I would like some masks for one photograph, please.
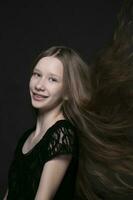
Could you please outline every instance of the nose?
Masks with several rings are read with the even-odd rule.
[[[35,89],[40,90],[45,90],[45,83],[43,82],[46,82],[42,79],[38,80],[38,81],[35,85]]]

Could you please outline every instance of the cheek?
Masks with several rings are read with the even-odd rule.
[[[33,82],[32,77],[29,82],[29,88],[30,90],[33,86]]]
[[[59,88],[56,90],[54,90],[54,94],[59,98],[62,98],[63,96],[63,91],[62,87],[60,88]]]

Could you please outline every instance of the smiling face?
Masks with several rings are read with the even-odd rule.
[[[33,73],[30,80],[29,86],[30,90],[31,100],[33,107],[38,109],[42,111],[46,111],[54,109],[60,109],[62,103],[63,97],[63,66],[60,60],[55,57],[51,56],[47,57],[44,57],[40,59],[33,70]]]

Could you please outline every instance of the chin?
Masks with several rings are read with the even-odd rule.
[[[37,102],[32,101],[32,106],[36,109],[41,110],[39,111],[44,111],[49,110],[49,106],[45,104],[45,106],[42,102],[42,104]]]
[[[38,109],[43,107],[42,106],[40,103],[33,101],[31,103],[33,107]]]

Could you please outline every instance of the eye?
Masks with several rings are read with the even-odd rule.
[[[31,74],[35,77],[40,77],[41,76],[38,72],[34,72]]]
[[[57,79],[53,77],[50,77],[48,78],[49,82],[57,82],[58,80]]]

